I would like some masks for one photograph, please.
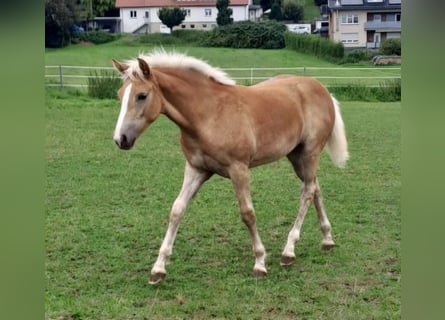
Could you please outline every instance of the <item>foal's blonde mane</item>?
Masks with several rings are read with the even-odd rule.
[[[139,54],[138,58],[145,60],[150,67],[155,68],[159,67],[168,68],[174,68],[191,69],[203,74],[213,79],[217,82],[226,85],[235,85],[235,80],[231,79],[225,72],[218,68],[210,65],[204,61],[187,55],[182,53],[174,52],[168,52],[163,49],[157,49],[147,54]],[[137,59],[133,59],[125,62],[130,66],[125,72],[125,77],[129,77],[130,79],[134,79],[136,75],[142,78],[142,72],[139,67]]]

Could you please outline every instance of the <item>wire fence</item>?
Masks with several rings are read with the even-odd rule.
[[[389,81],[401,79],[401,67],[306,67],[271,68],[221,68],[240,84],[251,85],[281,74],[289,74],[313,77],[317,79],[328,87],[357,85],[373,87],[380,86],[386,86]],[[89,78],[106,77],[114,77],[118,76],[113,67],[74,66],[66,65],[50,65],[45,67],[45,85],[49,87],[66,87],[87,88]]]

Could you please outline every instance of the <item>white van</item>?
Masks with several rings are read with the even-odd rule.
[[[288,31],[300,34],[310,34],[311,32],[311,25],[309,24],[286,24]]]

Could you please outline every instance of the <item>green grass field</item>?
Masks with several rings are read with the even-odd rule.
[[[279,257],[297,210],[300,185],[286,160],[252,170],[252,194],[257,213],[259,230],[268,253],[267,263],[269,274],[265,280],[255,280],[250,275],[253,264],[250,237],[238,214],[237,202],[229,181],[215,176],[201,190],[187,211],[179,232],[166,279],[161,285],[153,287],[148,284],[148,277],[166,229],[170,207],[181,186],[184,163],[178,140],[178,129],[163,116],[153,124],[129,153],[118,150],[111,138],[119,110],[118,102],[114,100],[92,100],[83,95],[47,89],[46,130],[46,287],[45,302],[47,319],[352,319],[400,319],[400,259],[401,224],[400,193],[400,103],[378,103],[344,102],[342,106],[350,146],[351,160],[343,171],[335,168],[324,153],[320,166],[319,177],[337,246],[333,251],[325,253],[320,250],[321,236],[314,208],[309,212],[303,226],[301,242],[296,247],[297,261],[290,269],[279,267]]]

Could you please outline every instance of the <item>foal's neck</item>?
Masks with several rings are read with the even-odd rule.
[[[199,126],[201,121],[205,121],[207,115],[211,114],[211,105],[203,102],[202,94],[205,89],[206,81],[205,76],[191,70],[181,70],[162,68],[154,70],[154,72],[160,89],[165,100],[162,113],[168,117],[174,122],[183,130],[190,132],[195,131]]]

